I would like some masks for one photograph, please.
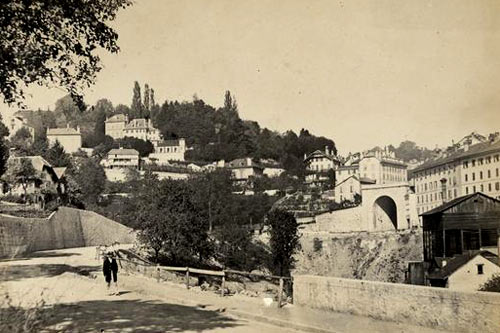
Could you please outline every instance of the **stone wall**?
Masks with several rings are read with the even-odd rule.
[[[387,283],[305,275],[294,276],[294,304],[307,307],[348,313],[380,319],[436,328],[456,332],[500,332],[500,294],[483,292],[459,292],[446,289]]]
[[[408,262],[423,260],[423,247],[421,230],[406,230],[404,231],[374,232],[342,233],[314,232],[302,231],[300,240],[301,250],[296,255],[295,274],[309,274],[389,282],[405,283],[405,273],[408,267]]]
[[[316,223],[311,225],[312,231],[333,232],[339,233],[346,232],[355,232],[368,230],[362,216],[363,211],[361,206],[356,207],[333,211],[332,212],[316,215],[315,219]]]
[[[5,215],[0,215],[0,257],[12,257],[16,255],[35,251],[99,245],[104,244],[109,244],[115,241],[122,243],[134,243],[136,234],[129,228],[93,212],[65,207],[61,207],[48,218],[24,218]]]

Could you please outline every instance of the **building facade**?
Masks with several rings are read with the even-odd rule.
[[[500,140],[495,137],[491,140],[470,145],[466,144],[452,152],[444,153],[436,159],[429,161],[411,171],[411,180],[414,186],[417,197],[417,212],[421,214],[455,198],[477,192],[481,192],[495,198],[500,199]]]
[[[66,153],[74,153],[78,151],[82,146],[82,136],[80,132],[80,128],[78,126],[76,129],[72,128],[68,127],[64,128],[51,128],[47,129],[47,138],[50,145],[54,145],[57,141],[62,145]]]
[[[185,153],[187,150],[185,139],[181,138],[174,140],[164,140],[157,143],[154,149],[154,152],[149,155],[149,159],[154,162],[158,164],[169,164],[169,161],[185,161]]]
[[[134,119],[127,123],[123,129],[123,137],[132,137],[146,141],[150,141],[155,146],[160,142],[161,136],[159,130],[153,127],[151,120],[142,118],[140,119]]]
[[[114,139],[120,139],[124,137],[124,131],[125,127],[128,122],[128,116],[123,114],[116,114],[111,117],[106,119],[105,124],[105,134],[113,138]]]
[[[317,150],[310,154],[304,157],[304,161],[307,170],[314,172],[325,172],[329,170],[334,170],[341,165],[339,160],[328,147],[326,147],[324,152]]]
[[[253,178],[262,177],[264,168],[260,165],[256,163],[250,158],[239,158],[241,159],[236,159],[228,163],[227,166],[231,171],[236,182],[240,182],[247,181]]]
[[[111,168],[109,169],[118,168],[133,168],[138,169],[140,165],[140,160],[138,151],[134,149],[127,149],[121,148],[119,149],[111,149],[108,153],[106,159],[101,160],[101,165],[106,168]]]
[[[6,117],[5,121],[5,125],[7,126],[9,130],[9,134],[8,138],[11,139],[20,129],[25,128],[30,134],[32,139],[34,139],[35,132],[34,128],[28,125],[28,120],[23,116],[21,112],[16,112],[10,117]]]

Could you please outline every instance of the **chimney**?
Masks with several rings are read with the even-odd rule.
[[[252,165],[252,161],[250,157],[248,157],[246,158],[247,166],[251,166]]]
[[[325,146],[325,154],[328,155],[329,155],[329,151],[328,146]]]
[[[76,129],[79,134],[80,132],[80,126],[76,126],[78,127]]]

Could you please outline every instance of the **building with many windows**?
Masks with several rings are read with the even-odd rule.
[[[82,136],[80,130],[80,126],[75,129],[68,126],[65,128],[47,128],[47,139],[50,145],[54,145],[57,141],[62,145],[66,153],[70,153],[69,154],[77,152],[82,146]]]
[[[101,160],[101,165],[106,168],[111,168],[109,169],[118,168],[133,168],[138,169],[140,165],[140,160],[138,151],[134,149],[127,149],[121,148],[119,149],[111,149],[108,153],[106,159]]]
[[[169,164],[169,161],[185,161],[185,153],[187,149],[186,143],[184,138],[180,138],[178,139],[168,140],[164,140],[160,142],[155,145],[154,152],[149,155],[149,159],[153,162],[157,164]]]
[[[489,140],[470,145],[470,141],[466,140],[463,145],[456,147],[454,151],[445,153],[435,159],[428,161],[411,171],[411,180],[417,196],[417,212],[421,214],[455,198],[474,193],[481,192],[495,198],[500,198],[500,141],[498,136],[491,136]]]
[[[128,116],[123,114],[116,114],[111,117],[106,119],[105,124],[105,134],[113,138],[114,139],[120,139],[124,137],[124,129],[126,125],[128,122]]]

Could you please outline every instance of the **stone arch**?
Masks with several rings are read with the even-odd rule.
[[[373,226],[374,230],[386,230],[391,229],[398,230],[398,211],[396,203],[392,198],[386,195],[378,197],[374,202],[373,207]]]

